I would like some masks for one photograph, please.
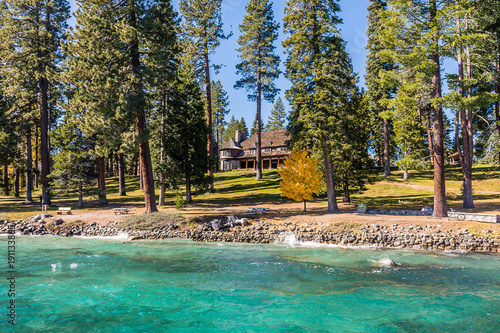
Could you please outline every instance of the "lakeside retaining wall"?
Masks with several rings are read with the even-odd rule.
[[[239,226],[223,231],[212,231],[180,229],[178,225],[170,224],[150,230],[142,230],[120,229],[113,223],[103,226],[96,223],[84,226],[67,226],[49,227],[39,223],[0,221],[0,233],[7,233],[9,223],[15,223],[17,231],[22,235],[55,235],[65,237],[80,236],[97,237],[116,236],[120,234],[127,234],[129,240],[138,239],[166,239],[173,238],[188,239],[203,242],[219,242],[270,243],[283,242],[284,235],[293,235],[296,242],[312,242],[345,246],[355,246],[419,250],[433,250],[466,251],[496,253],[500,253],[500,236],[486,235],[480,236],[474,235],[465,230],[454,233],[447,231],[442,231],[435,227],[428,226],[424,227],[414,226],[405,227],[396,225],[390,226],[367,225],[357,232],[345,229],[340,232],[335,232],[324,226],[300,226],[289,222],[278,226],[264,222],[256,222],[248,226]]]

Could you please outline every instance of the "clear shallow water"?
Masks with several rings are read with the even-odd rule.
[[[458,332],[500,332],[500,256],[490,255],[349,249],[322,247],[313,248],[267,245],[200,243],[180,240],[119,242],[51,237],[17,237],[17,322],[15,332],[153,332],[157,331],[198,332],[236,331],[241,332],[429,332],[437,331]],[[371,261],[388,257],[402,265],[397,267],[379,267]],[[1,309],[7,304],[6,279],[2,278]],[[11,328],[1,314],[0,330],[8,332]],[[1,272],[6,272],[6,254],[0,257]],[[6,237],[0,237],[0,247],[7,248]]]

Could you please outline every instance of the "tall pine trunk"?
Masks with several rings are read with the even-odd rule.
[[[31,126],[27,129],[26,141],[26,195],[26,202],[31,202],[32,200],[33,179],[32,176],[32,144],[31,139],[32,141],[31,130]]]
[[[459,107],[459,111],[461,123],[462,135],[462,144],[460,147],[460,141],[457,142],[457,146],[463,177],[463,208],[474,208],[474,205],[472,193],[472,166],[473,150],[472,125],[472,113],[469,109],[466,114],[466,111],[463,107]],[[464,72],[462,46],[457,47],[458,70],[459,74],[459,93],[461,97],[465,97],[464,84]],[[469,47],[467,46],[466,54],[467,58],[467,79],[471,78],[470,56]],[[461,27],[460,18],[457,18],[457,35],[461,37]],[[472,88],[468,88],[467,98],[472,98]]]
[[[8,165],[6,162],[3,167],[3,179],[4,195],[9,196],[10,194],[9,184]]]
[[[145,204],[145,213],[148,214],[157,211],[155,195],[154,182],[151,159],[146,123],[144,95],[140,80],[136,77],[133,84],[133,94],[135,98],[136,124],[138,136],[141,139],[139,147],[139,153],[141,164],[141,172],[143,179],[143,185]],[[130,42],[131,71],[136,76],[140,75],[139,70],[140,63],[139,46],[137,37]],[[130,25],[135,29],[137,25],[137,19],[135,9],[135,0],[130,0]]]
[[[126,196],[125,179],[125,171],[124,158],[124,154],[119,152],[118,157],[118,163],[119,183],[119,195],[122,196]]]
[[[500,52],[497,48],[496,62],[495,67],[496,80],[495,85],[495,91],[499,96],[500,94],[500,79],[499,75],[500,71]],[[495,108],[496,128],[499,139],[500,137],[500,101],[496,101],[495,104]],[[499,149],[498,156],[498,162],[500,168],[500,151]]]
[[[36,124],[35,127],[35,164],[34,183],[34,187],[37,188],[39,187],[39,153],[39,137],[38,124]]]
[[[83,188],[82,181],[79,182],[78,191],[78,207],[81,208],[83,207]]]
[[[256,179],[262,179],[262,168],[261,147],[261,143],[262,145],[261,138],[261,104],[262,96],[261,77],[261,73],[260,68],[261,64],[260,53],[260,49],[258,50],[257,71],[257,117],[256,132],[257,136],[256,159]]]
[[[213,141],[212,118],[212,111],[211,88],[210,74],[209,53],[207,41],[205,41],[204,48],[204,67],[205,75],[206,97],[206,113],[208,132],[207,152],[209,156],[209,167],[207,173],[210,178],[209,190],[213,190],[213,184],[214,168],[213,164],[214,150]]]
[[[16,167],[15,171],[15,175],[14,192],[14,196],[15,198],[19,198],[20,196],[20,181],[21,171],[19,167]]]
[[[161,122],[161,126],[160,145],[161,143],[160,152],[160,165],[163,165],[165,158],[165,119],[168,106],[167,94],[164,90],[163,101],[163,108],[164,114],[163,112]],[[159,184],[160,182],[159,195],[159,206],[165,206],[165,176],[163,170],[160,173],[160,179]]]
[[[384,176],[387,177],[391,175],[390,164],[390,141],[389,137],[390,133],[389,128],[389,122],[387,119],[383,119],[384,144],[384,157],[383,164],[384,172]]]
[[[446,217],[447,215],[446,191],[445,186],[444,151],[444,133],[443,112],[442,107],[431,106],[434,116],[434,124],[433,128],[434,148],[434,211],[433,216],[437,218]],[[430,57],[435,66],[435,70],[432,79],[432,97],[439,100],[442,96],[441,91],[441,71],[440,67],[439,42],[438,36],[433,36],[431,40],[432,46],[434,50],[431,53]],[[430,0],[430,27],[437,30],[436,14],[437,14],[436,0]]]
[[[113,157],[113,153],[110,153],[108,159],[108,177],[113,177],[114,175],[114,170]]]
[[[339,211],[336,198],[335,189],[335,183],[333,173],[333,165],[328,147],[325,140],[322,144],[323,162],[324,160],[325,177],[327,189],[328,213],[338,213]]]
[[[106,195],[105,172],[106,174],[105,165],[105,157],[103,156],[98,158],[98,205],[107,205],[108,203],[107,197]]]
[[[344,175],[342,178],[343,196],[343,203],[349,203],[351,202],[349,188],[349,180],[347,175]]]
[[[50,156],[48,137],[48,121],[49,123],[48,114],[48,80],[44,77],[39,78],[40,92],[40,140],[41,162],[41,170],[40,179],[42,187],[42,205],[51,205],[48,184],[48,179],[50,164]],[[43,74],[43,69],[40,69],[40,73]]]

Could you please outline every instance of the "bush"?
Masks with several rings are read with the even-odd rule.
[[[187,202],[184,198],[181,192],[177,192],[176,198],[175,201],[175,205],[176,209],[181,210],[186,206]]]
[[[151,229],[165,226],[169,224],[175,224],[177,225],[185,222],[184,218],[178,215],[168,213],[157,212],[148,214],[140,215],[136,215],[130,216],[126,218],[116,226],[122,228],[127,228],[143,230],[149,230]]]

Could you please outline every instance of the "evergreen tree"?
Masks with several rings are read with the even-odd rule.
[[[50,204],[48,176],[50,172],[50,154],[49,131],[49,112],[53,117],[55,102],[53,98],[58,95],[55,90],[59,62],[62,58],[61,46],[64,42],[65,37],[64,32],[67,26],[66,22],[69,17],[69,5],[66,0],[38,1],[31,3],[21,0],[6,0],[1,3],[0,25],[2,32],[0,36],[0,57],[2,61],[2,72],[9,78],[11,87],[21,88],[16,94],[17,100],[22,102],[18,109],[24,112],[30,112],[33,105],[26,106],[28,95],[35,91],[39,98],[39,111],[41,146],[40,144],[41,160],[42,204]],[[24,92],[25,96],[19,96]]]
[[[183,32],[185,39],[188,44],[186,48],[190,58],[195,66],[195,75],[205,84],[206,112],[206,116],[207,126],[210,130],[208,136],[208,143],[207,148],[210,158],[214,157],[213,137],[211,85],[210,72],[211,67],[209,57],[219,45],[221,39],[228,39],[232,34],[225,36],[222,27],[221,0],[181,0],[179,4],[180,11],[184,19]],[[213,177],[213,163],[211,163],[208,172],[209,177]],[[217,71],[220,66],[212,66]],[[210,187],[213,188],[213,183]]]
[[[77,18],[77,26],[70,49],[72,56],[70,67],[70,80],[76,87],[75,98],[72,103],[74,108],[86,115],[83,118],[86,131],[98,131],[96,149],[101,157],[99,161],[100,170],[104,169],[103,157],[109,154],[110,145],[114,147],[123,145],[122,138],[134,122],[144,191],[146,213],[157,211],[155,198],[153,173],[149,143],[150,132],[147,122],[147,117],[151,110],[151,103],[147,103],[149,95],[157,95],[165,86],[164,81],[168,79],[169,72],[167,68],[171,60],[172,44],[165,45],[163,49],[158,47],[165,39],[172,35],[172,27],[164,27],[172,24],[172,10],[169,1],[154,3],[141,0],[118,1],[114,2],[95,0],[81,0]],[[108,135],[111,129],[115,135]],[[105,178],[101,174],[100,181]]]
[[[242,61],[236,66],[237,73],[243,77],[235,84],[235,88],[245,88],[249,91],[248,100],[257,102],[256,123],[257,142],[256,167],[257,172],[256,179],[262,179],[261,144],[261,136],[262,126],[261,108],[262,98],[267,101],[273,102],[278,90],[273,81],[278,78],[280,73],[278,66],[280,61],[279,57],[274,54],[275,48],[274,43],[278,36],[278,30],[279,26],[274,20],[272,8],[272,3],[268,0],[250,0],[246,7],[246,14],[239,28],[242,34],[238,39],[240,57]]]
[[[399,81],[399,88],[405,85],[415,86],[420,82],[430,82],[431,92],[425,106],[429,105],[431,117],[433,121],[432,146],[432,152],[434,168],[434,217],[447,217],[447,210],[445,185],[444,152],[444,139],[445,139],[441,81],[441,59],[448,53],[450,45],[447,38],[452,8],[448,3],[435,0],[412,2],[401,0],[388,0],[389,9],[385,11],[383,25],[388,28],[381,31],[381,35],[385,50],[381,54],[385,59],[392,60],[398,68],[398,73],[403,73],[408,70],[415,70],[414,81]],[[418,106],[419,102],[415,99],[421,99],[423,95],[405,96],[407,102]],[[398,95],[398,103],[406,103]],[[399,75],[392,76],[397,80]]]
[[[490,67],[492,62],[490,56],[482,50],[488,49],[487,34],[478,32],[480,27],[477,21],[472,19],[472,15],[477,9],[471,1],[459,1],[454,8],[456,20],[456,32],[451,38],[456,48],[456,58],[458,65],[458,75],[449,75],[449,84],[453,91],[446,96],[447,104],[456,110],[455,129],[455,140],[463,175],[463,208],[475,208],[472,193],[472,169],[474,157],[474,143],[475,131],[478,125],[474,118],[481,109],[498,100],[498,95],[491,93],[485,89],[485,82],[491,82],[491,71],[482,69]]]
[[[243,116],[239,121],[236,127],[236,129],[237,129],[242,132],[245,138],[248,138],[249,136],[249,131],[244,118]],[[234,138],[234,135],[233,136]]]
[[[168,115],[171,104],[172,97],[175,92],[173,88],[177,80],[180,61],[179,57],[180,49],[177,33],[179,29],[179,23],[175,12],[169,0],[162,0],[154,4],[149,10],[145,24],[149,25],[148,30],[153,33],[147,35],[147,47],[149,51],[146,56],[145,62],[150,71],[148,87],[150,104],[152,105],[152,122],[151,126],[152,130],[152,155],[154,171],[159,183],[159,206],[165,205],[165,194],[167,182],[165,171],[161,167],[167,159],[166,150],[168,143],[166,140],[167,134],[167,129]]]
[[[257,133],[259,128],[263,130],[265,129],[265,124],[261,119],[260,123],[260,127],[258,127],[258,117],[257,114],[252,125],[252,127],[250,131],[250,135],[253,135]]]
[[[192,79],[193,75],[189,68],[184,68],[180,78],[173,88],[171,107],[169,107],[168,120],[166,124],[166,134],[165,141],[169,144],[165,146],[167,158],[163,167],[170,179],[172,187],[176,187],[179,180],[184,180],[186,195],[186,200],[188,203],[192,202],[192,187],[201,190],[206,190],[210,180],[205,174],[208,164],[208,157],[206,154],[206,144],[207,136],[203,135],[208,131],[204,111],[204,105],[200,88],[197,82]],[[196,133],[199,135],[186,135],[186,133]]]
[[[286,114],[285,107],[280,97],[279,96],[275,103],[268,120],[268,126],[267,124],[266,130],[270,131],[277,130],[281,130],[285,128]]]
[[[54,143],[59,148],[59,152],[55,157],[54,170],[51,176],[54,180],[55,186],[61,188],[64,192],[76,188],[78,192],[78,207],[83,207],[83,196],[86,188],[89,188],[91,184],[91,171],[95,164],[95,160],[92,153],[94,149],[94,139],[86,136],[78,127],[75,118],[67,117],[63,125],[58,128],[54,136]]]
[[[359,193],[366,189],[366,183],[372,181],[371,165],[371,161],[369,157],[367,144],[369,133],[365,122],[368,117],[368,108],[367,101],[357,87],[353,85],[348,93],[348,102],[345,106],[347,110],[343,115],[339,125],[340,133],[340,142],[342,143],[332,150],[332,160],[334,169],[335,183],[340,185],[343,195],[343,203],[351,203],[351,195],[355,190]]]
[[[336,15],[340,8],[337,2],[316,0],[290,0],[286,3],[284,22],[284,32],[290,35],[283,43],[288,56],[286,62],[286,76],[292,82],[292,87],[287,92],[287,97],[293,107],[288,126],[292,143],[299,146],[309,146],[320,152],[323,159],[329,213],[338,213],[338,208],[335,193],[334,165],[332,160],[337,152],[342,152],[342,119],[346,118],[348,110],[346,106],[350,103],[356,79],[353,73],[349,56],[345,50],[345,43],[340,36],[337,26],[342,20]]]
[[[235,139],[234,138],[235,131],[237,126],[239,126],[239,121],[235,119],[234,115],[232,115],[224,130],[222,138],[222,145],[223,145],[231,138]]]
[[[391,153],[390,144],[390,112],[387,112],[384,106],[380,104],[380,100],[391,98],[392,91],[380,84],[380,70],[391,70],[394,65],[390,62],[381,61],[379,54],[383,47],[380,41],[380,30],[384,28],[381,24],[381,20],[383,13],[387,6],[385,1],[379,0],[371,0],[371,4],[368,7],[368,29],[367,33],[368,37],[367,49],[369,50],[366,63],[366,73],[365,77],[367,89],[367,95],[369,106],[369,117],[372,127],[372,135],[374,139],[377,155],[383,155],[383,159],[384,177],[390,176],[390,157]]]
[[[227,123],[224,117],[230,112],[229,105],[229,101],[227,93],[223,88],[221,82],[217,81],[218,82],[212,82],[212,100],[213,122],[213,128],[216,151],[215,157],[217,161],[216,165],[219,165],[218,159],[219,155],[219,149],[224,143],[222,140],[224,134],[224,130]]]

